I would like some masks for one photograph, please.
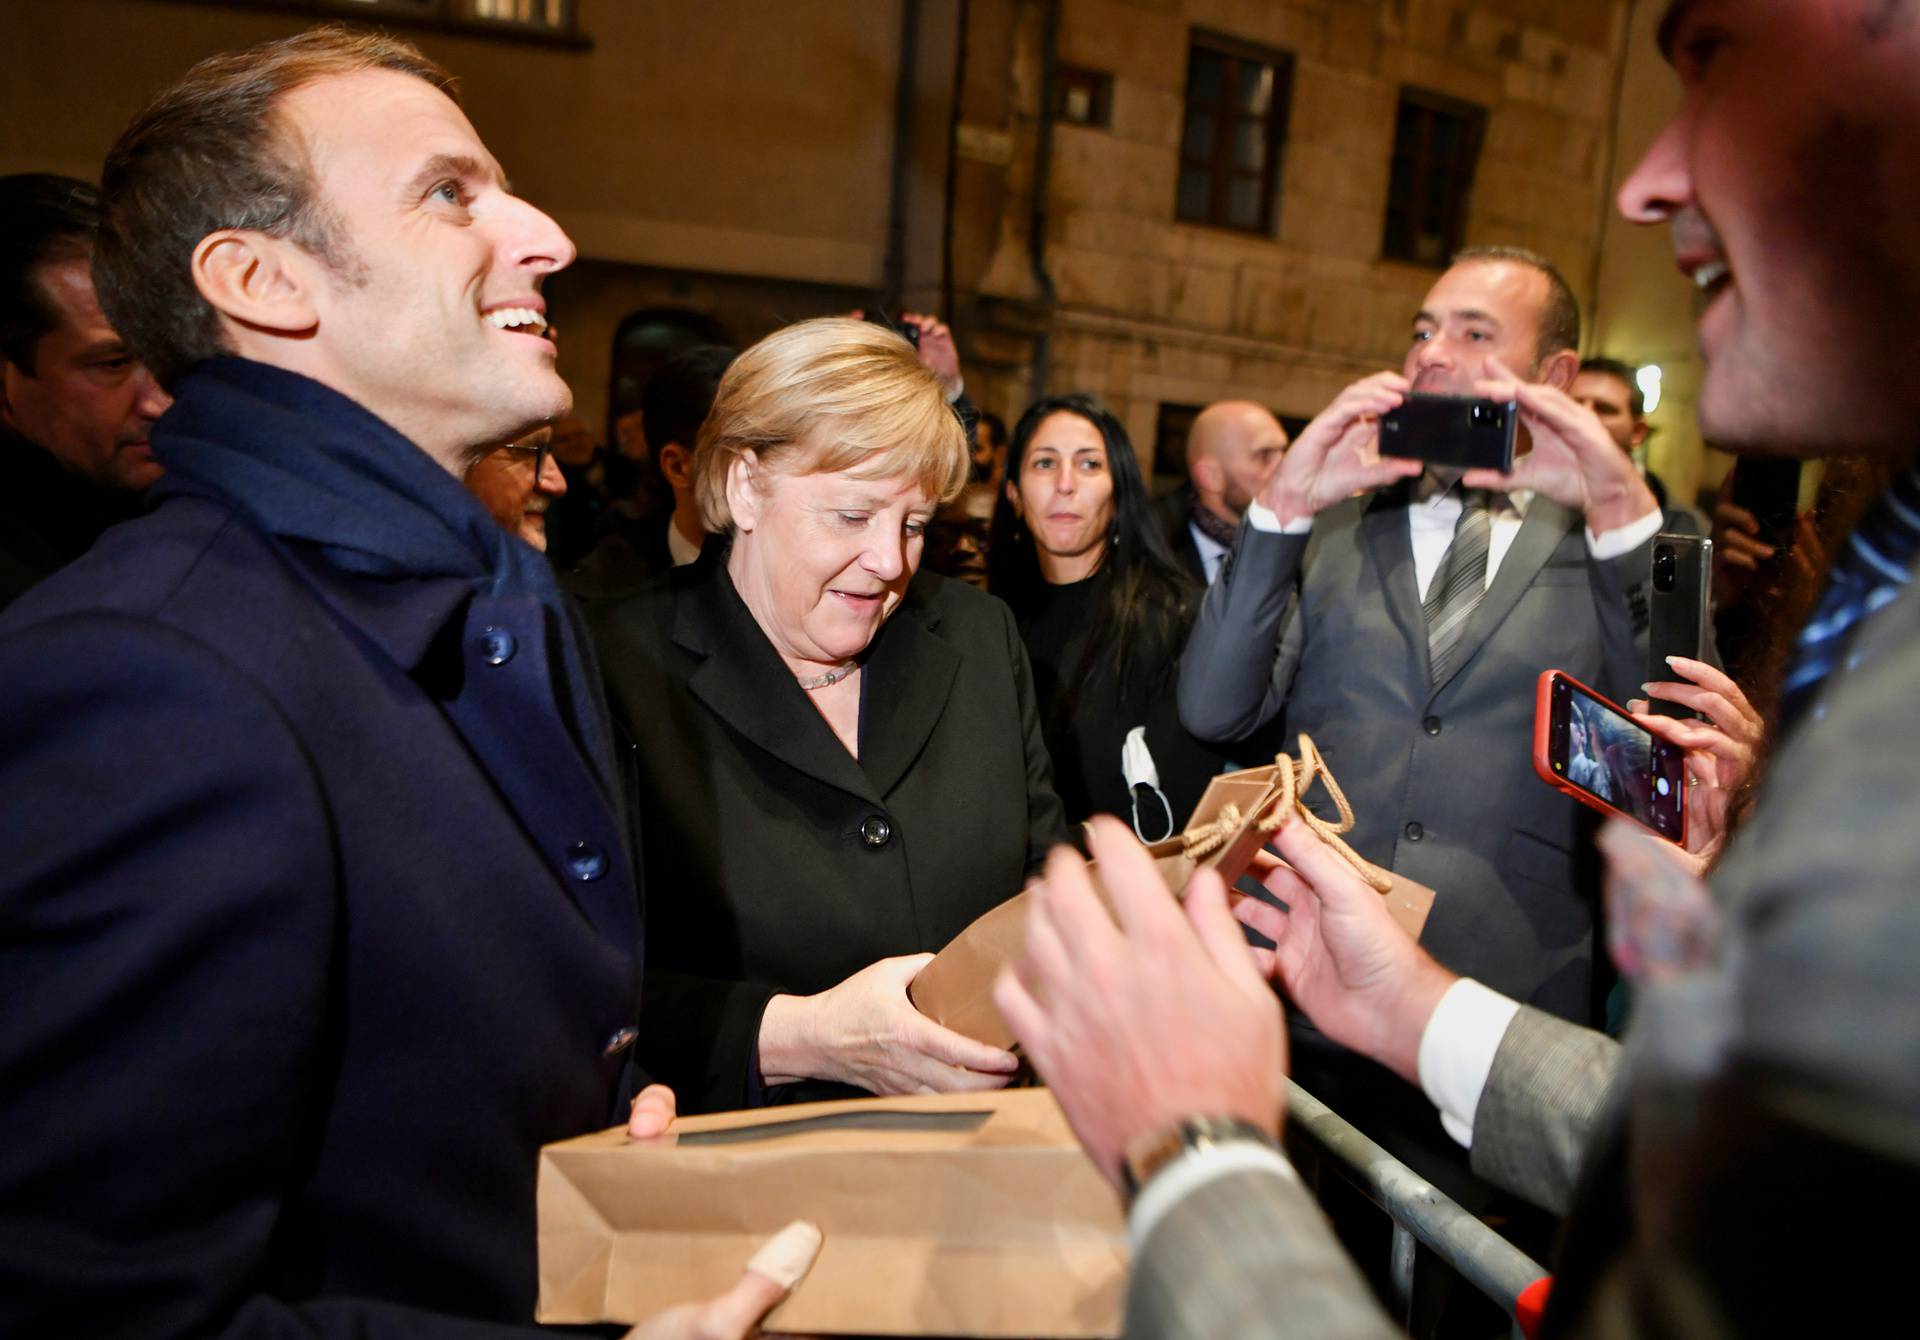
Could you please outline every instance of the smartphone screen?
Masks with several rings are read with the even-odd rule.
[[[1600,802],[1625,813],[1669,840],[1680,841],[1684,832],[1684,751],[1656,737],[1612,706],[1561,675],[1553,679],[1550,759],[1554,774]]]
[[[1411,394],[1397,407],[1380,417],[1379,448],[1381,455],[1418,460],[1459,469],[1486,468],[1505,473],[1511,471],[1519,415],[1516,403],[1454,396]]]

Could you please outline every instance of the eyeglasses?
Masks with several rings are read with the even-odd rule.
[[[533,476],[536,481],[544,474],[545,465],[551,454],[551,439],[546,439],[536,446],[529,447],[518,443],[509,444],[503,449],[516,460],[531,460],[533,464]]]

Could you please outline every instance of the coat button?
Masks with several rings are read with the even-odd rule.
[[[1437,716],[1427,716],[1423,722],[1423,728],[1427,734],[1436,736],[1442,732],[1442,720]]]
[[[608,1058],[615,1057],[633,1045],[637,1037],[637,1028],[628,1025],[617,1030],[608,1037],[603,1048],[603,1057]]]
[[[588,882],[600,879],[606,872],[609,862],[604,852],[594,845],[584,842],[576,842],[566,849],[565,856],[568,865],[575,878]]]
[[[496,627],[487,627],[481,633],[476,644],[479,655],[486,663],[496,666],[503,665],[513,657],[517,649],[517,641],[508,630]]]
[[[880,815],[874,815],[867,818],[861,826],[860,833],[863,841],[869,848],[876,849],[883,847],[890,840],[892,829],[888,819]]]
[[[1418,822],[1409,822],[1404,829],[1405,835],[1409,841],[1417,842],[1422,840],[1424,836],[1424,827]]]

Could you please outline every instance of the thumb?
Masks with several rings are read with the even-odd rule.
[[[678,1114],[674,1092],[668,1087],[660,1084],[649,1084],[632,1102],[627,1133],[631,1139],[645,1139],[659,1136],[665,1132]]]
[[[934,959],[935,955],[929,951],[918,954],[899,956],[881,960],[880,965],[886,969],[885,975],[888,980],[896,983],[903,993],[922,969]]]
[[[786,1299],[811,1268],[824,1241],[820,1228],[805,1221],[794,1221],[768,1240],[749,1262],[742,1276],[731,1289],[702,1307],[696,1330],[700,1340],[743,1340],[754,1333],[767,1313]]]

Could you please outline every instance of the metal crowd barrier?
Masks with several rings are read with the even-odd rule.
[[[1388,1282],[1395,1320],[1405,1327],[1410,1321],[1417,1244],[1424,1244],[1437,1258],[1514,1318],[1514,1337],[1529,1337],[1537,1323],[1550,1279],[1547,1271],[1495,1231],[1402,1163],[1304,1089],[1290,1081],[1286,1125],[1289,1136],[1304,1136],[1325,1155],[1325,1163],[1391,1217],[1393,1224]]]

